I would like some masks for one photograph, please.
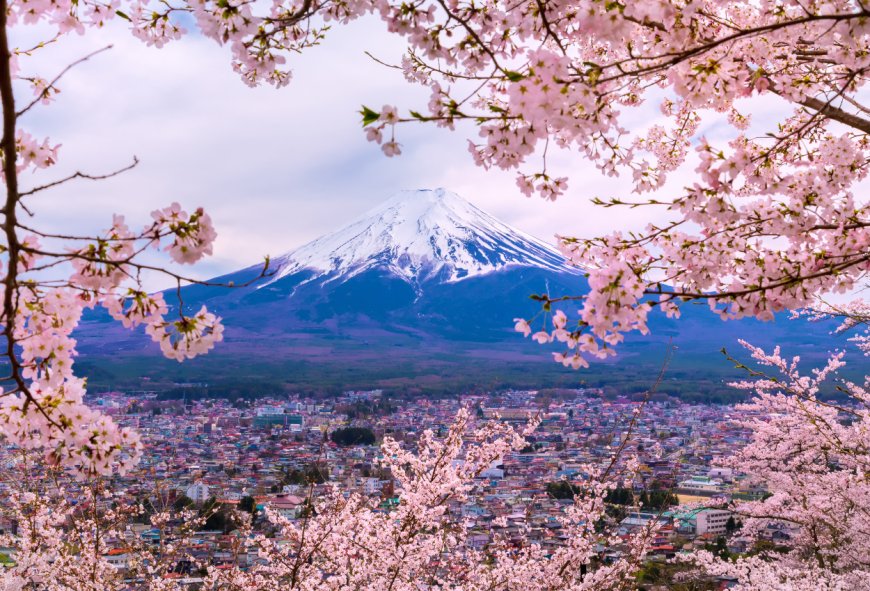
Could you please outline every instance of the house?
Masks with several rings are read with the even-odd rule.
[[[279,495],[269,499],[265,505],[266,508],[275,512],[282,517],[289,519],[295,519],[299,517],[305,505],[306,498],[294,495]]]
[[[104,557],[108,564],[118,570],[125,571],[130,567],[131,554],[127,548],[113,548]]]

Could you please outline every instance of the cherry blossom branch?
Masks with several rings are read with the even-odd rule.
[[[36,105],[45,99],[58,82],[71,70],[77,66],[88,61],[93,57],[108,50],[113,49],[111,44],[100,49],[96,50],[69,64],[49,82],[33,100],[23,108],[16,113],[16,117],[20,118]]]
[[[639,55],[606,64],[602,66],[595,66],[596,70],[619,68],[621,73],[611,77],[599,77],[596,82],[603,83],[621,78],[659,72],[689,59],[708,52],[725,44],[729,44],[742,39],[818,22],[840,22],[864,19],[870,17],[870,13],[865,8],[858,12],[843,14],[810,14],[804,17],[738,30],[731,34],[679,51],[666,52],[655,55]],[[658,61],[665,60],[660,63],[631,70],[623,70],[620,65],[636,61]]]
[[[96,181],[109,179],[124,173],[136,167],[139,163],[138,157],[134,156],[131,164],[102,175],[96,175],[85,173],[78,171],[66,177],[43,185],[41,185],[20,193],[18,197],[24,197],[49,189],[56,187],[76,179],[82,179]],[[37,231],[33,229],[25,227],[19,224],[19,227],[36,233]],[[39,234],[43,236],[49,236],[46,234]]]

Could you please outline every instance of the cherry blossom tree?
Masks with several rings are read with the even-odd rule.
[[[229,565],[214,566],[196,561],[190,550],[207,516],[190,511],[159,510],[148,517],[149,526],[161,534],[157,545],[140,538],[130,526],[132,518],[141,518],[145,509],[112,492],[110,477],[88,474],[81,492],[69,500],[67,470],[38,461],[31,470],[43,478],[19,478],[25,470],[16,465],[9,501],[4,503],[0,513],[16,525],[15,532],[0,534],[0,543],[13,550],[13,563],[3,574],[0,590],[78,591],[83,590],[158,591],[177,589],[178,566],[186,563],[202,574],[202,589],[240,590],[419,590],[423,584],[432,588],[502,591],[529,589],[537,591],[633,589],[634,576],[652,543],[658,523],[652,522],[627,536],[617,536],[606,513],[605,497],[612,488],[633,478],[638,465],[618,452],[609,466],[584,466],[585,479],[575,485],[576,497],[557,517],[567,543],[554,549],[526,537],[532,523],[502,514],[494,522],[489,543],[481,549],[469,543],[475,525],[458,509],[479,494],[486,480],[480,475],[495,462],[526,445],[537,419],[520,432],[501,422],[476,423],[468,409],[462,409],[443,437],[426,430],[412,452],[388,438],[382,446],[382,466],[396,482],[398,503],[389,510],[379,506],[381,499],[332,488],[328,493],[316,495],[312,484],[307,500],[313,510],[293,520],[267,510],[268,525],[256,527],[240,513]],[[123,552],[123,564],[111,565],[110,551]],[[604,562],[605,553],[615,557]]]
[[[733,561],[719,559],[706,551],[685,557],[700,566],[705,574],[733,578],[739,582],[738,589],[769,591],[787,589],[865,589],[870,579],[870,556],[866,541],[870,532],[870,457],[868,453],[870,417],[870,376],[862,385],[837,378],[837,373],[845,364],[843,352],[832,355],[825,366],[807,375],[799,370],[799,358],[786,359],[778,348],[770,353],[744,343],[758,363],[773,370],[772,375],[752,369],[753,378],[734,385],[755,393],[753,400],[739,408],[749,417],[738,422],[753,433],[753,441],[726,461],[727,465],[747,475],[749,480],[765,487],[770,494],[762,500],[735,504],[733,508],[744,522],[743,533],[757,539],[770,526],[787,526],[786,552],[761,553]],[[826,385],[836,385],[841,397],[833,399],[824,390]]]
[[[0,544],[11,551],[11,563],[5,565],[0,587],[4,591],[162,591],[178,588],[176,579],[179,564],[197,565],[190,551],[195,532],[203,526],[208,516],[189,509],[177,509],[161,506],[159,486],[150,487],[153,497],[147,500],[150,510],[113,490],[111,481],[102,475],[91,473],[75,484],[78,490],[73,492],[67,470],[48,464],[33,452],[20,452],[3,467],[2,481],[8,496],[0,509],[0,516],[13,527],[0,534]],[[158,539],[144,539],[130,526],[146,523]],[[122,559],[113,564],[109,559],[114,555]]]
[[[291,80],[286,58],[323,41],[329,27],[372,13],[408,42],[409,51],[398,66],[408,81],[430,89],[429,105],[405,114],[393,106],[361,110],[367,135],[390,157],[402,152],[395,132],[406,124],[476,127],[470,155],[480,167],[518,170],[518,190],[553,200],[566,191],[571,173],[548,169],[549,150],[577,151],[607,174],[631,177],[637,197],[618,196],[599,203],[604,207],[650,207],[668,219],[639,233],[559,239],[565,256],[588,271],[590,293],[543,300],[546,324],[533,338],[565,345],[556,360],[576,368],[611,354],[629,331],[647,332],[647,317],[655,308],[675,317],[685,301],[704,300],[723,318],[772,318],[777,312],[815,306],[815,315],[844,317],[843,331],[866,325],[866,305],[861,301],[845,310],[823,303],[828,296],[861,287],[870,268],[870,211],[860,189],[867,170],[870,109],[864,103],[870,12],[860,0],[652,0],[641,2],[598,0],[505,2],[501,0],[290,0],[256,3],[239,0],[0,0],[0,101],[2,105],[3,242],[2,309],[0,316],[8,369],[0,405],[0,432],[10,441],[86,478],[127,469],[141,452],[139,437],[84,404],[85,383],[73,374],[75,342],[71,335],[84,310],[101,306],[128,328],[143,327],[168,357],[182,360],[208,351],[223,336],[219,319],[206,310],[172,319],[164,296],[144,291],[142,273],[164,272],[182,285],[185,275],[145,263],[141,254],[157,247],[176,265],[191,264],[209,254],[216,235],[207,213],[171,205],[134,230],[117,214],[101,236],[60,235],[39,229],[27,205],[33,196],[64,183],[102,180],[124,171],[51,178],[59,147],[26,131],[27,116],[54,99],[66,70],[53,77],[28,70],[30,55],[71,33],[97,34],[109,19],[126,19],[135,35],[158,47],[184,34],[182,14],[191,17],[200,33],[229,48],[233,67],[247,84],[285,85]],[[579,495],[563,524],[575,533],[569,546],[545,560],[540,547],[509,548],[497,542],[486,556],[465,549],[462,526],[448,519],[445,502],[467,495],[478,462],[514,445],[513,434],[479,431],[480,448],[462,446],[463,418],[446,442],[426,439],[415,457],[388,443],[385,459],[401,481],[404,503],[389,519],[355,498],[332,497],[302,526],[275,520],[289,547],[257,537],[266,565],[250,572],[212,573],[218,583],[245,588],[353,588],[415,588],[424,572],[433,585],[471,589],[581,589],[622,587],[645,550],[642,536],[632,543],[626,560],[587,571],[597,543],[608,540],[595,530],[610,473],[591,479],[589,494]],[[746,588],[855,587],[868,568],[858,541],[867,534],[866,385],[846,384],[854,403],[837,408],[817,396],[818,383],[839,367],[839,356],[810,378],[778,356],[755,351],[756,358],[786,372],[786,383],[760,380],[755,406],[773,418],[752,423],[758,438],[740,457],[751,474],[770,476],[771,499],[744,508],[755,527],[770,519],[796,522],[800,533],[787,560],[775,562],[756,557],[729,565],[701,557],[710,572],[735,572]],[[37,23],[52,27],[54,35],[35,47],[11,47],[9,30]],[[626,129],[628,114],[657,106],[662,120],[638,129]],[[755,104],[775,100],[783,111],[778,120],[751,122]],[[666,184],[676,171],[695,164],[695,180],[676,193]],[[34,509],[34,531],[58,531],[59,516]],[[726,139],[710,143],[701,133],[709,123],[726,124]],[[577,315],[558,309],[560,299],[579,300]],[[448,552],[457,570],[429,568]],[[532,335],[532,323],[521,318],[516,329]],[[96,561],[81,567],[103,572]],[[856,342],[866,351],[866,332]]]
[[[194,313],[185,313],[179,302],[173,317],[162,293],[148,294],[143,287],[143,275],[159,272],[174,279],[180,287],[188,280],[178,272],[148,263],[142,256],[150,249],[159,249],[176,265],[191,264],[210,254],[216,234],[208,215],[200,208],[188,212],[177,203],[153,212],[151,219],[134,230],[121,214],[112,216],[104,233],[93,236],[51,233],[41,229],[28,204],[43,193],[66,183],[105,180],[137,165],[135,157],[128,167],[104,174],[77,172],[65,177],[50,176],[60,148],[47,139],[33,137],[24,127],[34,110],[44,108],[58,92],[61,79],[72,68],[93,57],[94,53],[73,62],[50,80],[28,69],[31,57],[43,47],[72,32],[83,33],[87,27],[98,29],[118,12],[119,6],[101,2],[46,4],[0,1],[0,101],[2,105],[2,178],[4,187],[2,252],[3,260],[0,318],[6,364],[0,407],[0,432],[8,443],[42,451],[51,462],[86,474],[128,470],[142,450],[138,435],[84,404],[85,382],[73,373],[77,342],[71,335],[85,310],[101,307],[127,328],[143,327],[166,356],[181,361],[209,351],[222,336],[221,320],[204,308]],[[12,47],[8,38],[12,28],[47,22],[55,35],[31,48]]]
[[[624,541],[603,525],[606,493],[624,479],[632,477],[633,463],[626,461],[613,473],[596,466],[584,467],[589,476],[579,487],[573,503],[557,517],[567,544],[553,549],[523,538],[519,542],[507,535],[507,516],[497,517],[491,529],[491,540],[483,549],[475,549],[469,542],[473,524],[456,509],[479,493],[481,473],[505,455],[528,444],[525,438],[535,426],[534,422],[522,433],[498,422],[474,425],[467,409],[461,411],[444,437],[439,440],[430,429],[424,432],[413,454],[388,437],[382,448],[384,465],[396,480],[399,502],[395,509],[387,512],[359,493],[346,494],[338,488],[323,498],[308,497],[316,507],[312,516],[292,521],[271,513],[269,517],[276,530],[272,537],[261,534],[241,537],[240,552],[254,549],[263,560],[251,569],[211,569],[207,583],[226,590],[375,590],[415,591],[422,588],[484,591],[626,589],[634,587],[634,575],[652,542],[656,523],[638,530]],[[600,559],[607,551],[618,551],[621,556],[606,564]]]

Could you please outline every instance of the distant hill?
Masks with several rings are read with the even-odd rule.
[[[567,264],[561,254],[550,245],[505,224],[448,190],[403,191],[357,221],[273,260],[271,275],[242,288],[191,286],[182,289],[185,308],[198,309],[203,303],[225,319],[225,340],[213,354],[180,365],[160,358],[156,347],[140,334],[131,334],[112,324],[103,312],[88,314],[80,330],[80,365],[96,388],[135,385],[143,377],[162,387],[177,381],[208,382],[215,390],[252,382],[252,390],[296,389],[332,391],[354,388],[378,387],[414,393],[517,387],[608,385],[638,392],[650,386],[671,341],[678,348],[663,391],[701,399],[729,392],[723,382],[734,375],[718,350],[725,346],[737,353],[736,339],[741,336],[761,345],[778,343],[807,359],[817,359],[839,343],[828,334],[830,326],[780,319],[767,325],[755,321],[723,322],[702,306],[686,306],[683,319],[675,322],[653,314],[650,337],[630,335],[617,358],[579,373],[551,363],[548,351],[513,332],[513,318],[534,316],[539,307],[527,297],[533,293],[582,294],[588,286],[581,270]],[[256,265],[214,280],[240,285],[261,274]]]

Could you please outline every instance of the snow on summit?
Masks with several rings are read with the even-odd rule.
[[[432,280],[451,282],[492,272],[510,265],[526,266],[564,272],[572,270],[554,247],[504,223],[476,207],[455,193],[440,188],[399,192],[384,203],[338,231],[323,236],[275,260],[277,272],[270,283],[293,273],[312,269],[316,274],[311,280],[325,276],[327,280],[345,280],[369,269],[384,269],[414,284]]]

